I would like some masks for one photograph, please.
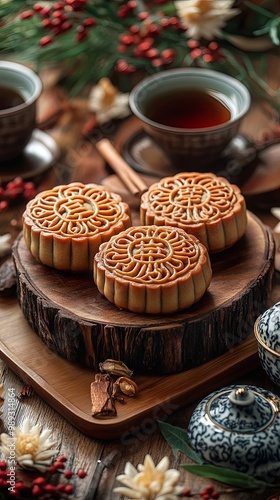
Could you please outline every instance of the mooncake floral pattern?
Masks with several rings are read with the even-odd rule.
[[[29,216],[36,222],[36,226],[42,229],[68,237],[91,236],[99,232],[108,230],[109,227],[123,217],[123,209],[118,196],[93,184],[84,185],[76,183],[63,186],[58,186],[49,191],[45,191],[29,203]]]
[[[213,221],[218,218],[226,216],[232,209],[233,205],[238,201],[235,193],[230,185],[221,182],[218,178],[214,178],[206,174],[189,174],[185,173],[163,179],[159,183],[149,190],[148,198],[151,210],[156,214],[166,218],[166,224],[169,219],[181,223],[186,220],[190,224],[196,224],[200,221]]]
[[[230,183],[225,179],[212,173],[183,172],[171,177],[166,177],[151,185],[141,198],[140,211],[140,220],[142,225],[152,225],[152,224],[178,227],[195,236],[205,245],[209,252],[218,252],[233,245],[244,235],[247,223],[247,217],[245,200],[238,187]]]
[[[128,279],[132,281],[144,283],[162,283],[176,279],[197,267],[201,253],[201,248],[192,237],[188,236],[183,233],[171,228],[149,226],[131,228],[120,236],[113,238],[107,245],[103,256],[107,270],[111,270],[117,276]]]

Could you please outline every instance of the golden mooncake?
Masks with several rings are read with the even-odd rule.
[[[203,296],[211,281],[212,271],[207,249],[198,239],[191,235],[186,234],[184,230],[175,227],[150,225],[131,227],[112,237],[109,241],[102,244],[94,259],[94,281],[99,291],[111,302],[116,306],[122,309],[137,313],[157,314],[172,313],[189,307]]]
[[[85,272],[92,270],[94,256],[102,243],[131,225],[131,217],[129,205],[122,201],[120,196],[103,187],[96,184],[83,184],[78,182],[65,185],[61,185],[40,193],[27,204],[23,217],[23,233],[26,244],[33,256],[43,264],[65,271]]]
[[[187,172],[164,178],[153,184],[149,188],[141,197],[140,210],[140,222],[144,225],[164,225],[176,227],[183,229],[189,234],[193,234],[205,245],[209,252],[219,252],[235,244],[245,233],[247,222],[247,214],[245,200],[238,187],[230,183],[224,178],[211,173]]]

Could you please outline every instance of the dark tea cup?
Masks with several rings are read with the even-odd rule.
[[[42,82],[38,75],[31,69],[23,65],[8,61],[0,60],[0,162],[4,162],[15,158],[20,155],[29,141],[36,126],[36,107],[37,101],[42,91]]]
[[[129,102],[132,113],[141,120],[143,128],[156,143],[160,146],[177,170],[188,171],[199,169],[205,170],[213,166],[229,143],[237,133],[241,122],[249,110],[251,102],[250,94],[246,87],[236,79],[220,72],[198,68],[181,68],[163,71],[143,79],[130,93]]]

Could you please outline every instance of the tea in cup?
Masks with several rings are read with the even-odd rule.
[[[0,63],[0,162],[2,162],[13,159],[20,155],[31,138],[32,133],[36,126],[36,108],[37,101],[42,91],[42,82],[38,75],[31,69],[23,65],[9,61],[1,60]]]
[[[203,167],[207,168],[214,164],[229,143],[237,133],[241,122],[249,110],[251,102],[250,93],[244,85],[234,78],[216,71],[199,68],[180,68],[163,71],[142,80],[130,93],[129,102],[133,114],[140,119],[144,129],[163,150],[177,169],[190,171]]]

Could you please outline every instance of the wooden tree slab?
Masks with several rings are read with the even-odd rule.
[[[22,236],[17,239],[13,248],[13,253],[18,283],[18,298],[21,309],[30,326],[48,347],[69,361],[90,367],[97,372],[99,363],[107,358],[119,359],[128,365],[137,374],[173,374],[194,368],[231,350],[234,346],[239,345],[251,334],[255,319],[265,310],[272,283],[275,247],[271,232],[254,214],[248,213],[248,226],[245,236],[230,249],[212,256],[213,279],[207,292],[200,301],[187,310],[171,315],[139,315],[118,309],[99,293],[91,276],[84,276],[60,272],[42,265],[33,258],[26,246]]]

